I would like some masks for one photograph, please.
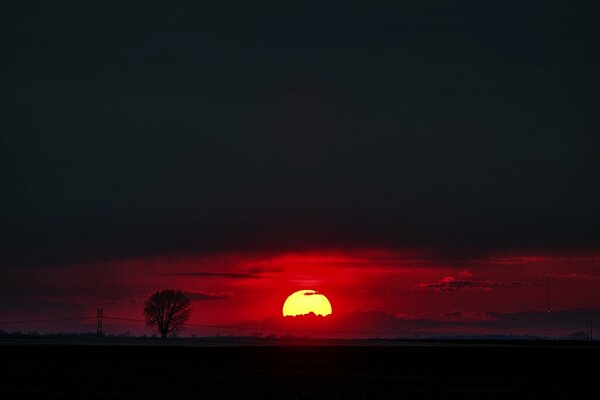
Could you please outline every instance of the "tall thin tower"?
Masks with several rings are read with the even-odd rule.
[[[103,309],[101,308],[100,307],[97,311],[97,336],[103,336]]]
[[[550,301],[550,278],[548,275],[547,280],[547,313],[549,313],[551,312]]]
[[[589,320],[586,320],[586,339],[589,341],[593,340],[593,322],[590,318]]]

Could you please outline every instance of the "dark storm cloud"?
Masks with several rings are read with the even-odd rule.
[[[412,2],[309,2],[227,5],[103,2],[5,1],[0,7],[0,74],[2,118],[0,122],[0,265],[36,265],[199,252],[369,246],[463,248],[474,249],[528,247],[597,247],[600,236],[600,180],[598,90],[597,9],[568,2]]]
[[[481,281],[466,279],[457,279],[451,276],[447,276],[437,281],[431,282],[425,282],[417,284],[415,288],[419,290],[449,291],[472,290],[491,290],[494,288],[502,286],[519,286],[524,284],[520,281],[508,282],[497,282],[489,280]]]
[[[191,300],[194,301],[218,300],[228,299],[233,297],[233,293],[229,292],[216,292],[218,293],[212,292],[208,293],[198,292],[190,292],[188,294]]]
[[[307,291],[309,292],[305,292],[304,295],[307,296],[317,295],[321,295],[322,294],[316,291]]]
[[[445,317],[455,318],[459,318],[464,316],[464,313],[458,310],[455,310],[455,311],[444,313],[441,315]]]
[[[258,265],[248,268],[248,270],[249,274],[256,275],[264,274],[277,273],[283,272],[285,270],[284,268],[280,266],[262,265]]]

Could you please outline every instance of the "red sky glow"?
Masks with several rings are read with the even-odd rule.
[[[600,297],[596,289],[600,278],[596,272],[600,259],[597,255],[576,256],[561,254],[507,253],[481,257],[433,256],[424,251],[398,251],[383,249],[266,253],[225,253],[202,256],[164,257],[82,265],[4,269],[2,278],[7,284],[3,296],[10,296],[14,306],[2,309],[2,320],[19,320],[69,317],[75,315],[95,315],[97,308],[103,308],[105,315],[130,319],[140,319],[144,301],[151,292],[164,288],[179,288],[192,294],[194,312],[190,322],[199,326],[189,328],[189,332],[209,333],[208,325],[236,325],[252,321],[262,321],[280,315],[282,305],[288,295],[299,289],[314,289],[326,295],[331,301],[335,315],[349,314],[357,310],[382,312],[399,318],[459,321],[474,321],[486,319],[488,313],[515,313],[527,311],[547,311],[547,283],[550,279],[550,305],[552,310],[600,308]],[[148,333],[142,323],[134,321],[110,321],[106,331]],[[48,328],[34,324],[31,329],[43,330]],[[85,327],[93,327],[94,320],[90,320]],[[356,330],[369,328],[357,325]]]

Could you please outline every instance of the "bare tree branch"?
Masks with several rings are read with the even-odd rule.
[[[169,289],[154,292],[145,303],[144,310],[147,326],[155,327],[162,338],[166,338],[170,334],[179,332],[184,328],[191,314],[191,300],[189,296],[181,290]]]

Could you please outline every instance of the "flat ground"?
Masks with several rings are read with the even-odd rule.
[[[133,345],[57,344],[4,342],[0,349],[0,399],[14,398],[133,399],[157,398],[184,399],[272,398],[291,399],[349,398],[368,399],[384,398],[409,399],[421,398],[508,399],[562,398],[567,399],[595,397],[599,392],[597,373],[600,347],[557,344],[527,344],[411,343],[400,345],[354,345],[284,346],[181,346]],[[584,361],[592,361],[592,367],[584,367]]]

